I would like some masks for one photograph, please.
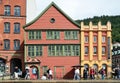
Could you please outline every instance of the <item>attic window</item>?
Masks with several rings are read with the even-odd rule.
[[[50,20],[51,23],[54,23],[55,21],[54,17],[53,19],[52,17]]]

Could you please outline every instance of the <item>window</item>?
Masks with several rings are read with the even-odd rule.
[[[65,31],[65,39],[78,39],[78,31]]]
[[[36,45],[34,49],[36,50],[36,56],[41,56],[42,54],[42,46],[41,46],[38,45],[37,47]]]
[[[104,36],[102,36],[102,43],[105,43],[106,41],[106,37]]]
[[[5,6],[4,7],[4,15],[9,16],[10,16],[10,7],[11,6],[7,5]]]
[[[85,36],[85,43],[88,43],[89,37],[87,36]]]
[[[10,33],[10,23],[9,22],[5,22],[4,25],[4,33]]]
[[[20,48],[20,40],[14,40],[14,50],[19,50]]]
[[[28,48],[28,55],[31,56],[42,56],[42,46],[40,45],[29,45]]]
[[[16,16],[20,16],[21,11],[20,10],[20,6],[15,6],[14,9],[14,15]]]
[[[14,23],[14,33],[20,33],[20,23]]]
[[[4,48],[5,50],[9,50],[10,48],[10,40],[6,39],[4,41]]]
[[[88,46],[85,46],[85,54],[88,54],[89,50],[88,52]]]
[[[93,39],[93,43],[97,43],[97,36],[94,36]]]
[[[37,30],[39,31],[30,31],[28,32],[29,36],[28,36],[30,40],[37,39],[35,40],[41,39],[41,31]]]
[[[102,55],[105,55],[106,51],[106,47],[104,46],[102,46]]]
[[[70,45],[68,45],[64,46],[65,49],[64,54],[67,56],[71,56],[71,49]]]
[[[93,66],[95,70],[95,73],[99,72],[98,71],[98,66],[99,65],[95,64]]]
[[[41,67],[43,68],[43,73],[47,73],[48,67],[46,66]]]
[[[34,46],[28,46],[28,56],[34,56]]]
[[[55,56],[55,46],[54,45],[50,45],[49,47],[48,45],[48,55],[51,56]]]
[[[80,54],[80,46],[78,45],[49,45],[48,48],[48,55],[51,56],[79,56]]]
[[[58,31],[47,31],[47,39],[60,39],[60,32]]]
[[[57,45],[56,48],[56,55],[61,56],[63,55],[63,50],[61,45]]]
[[[55,21],[54,17],[53,19],[52,17],[50,20],[51,23],[54,23]]]
[[[94,46],[93,49],[93,54],[97,54],[97,46]]]

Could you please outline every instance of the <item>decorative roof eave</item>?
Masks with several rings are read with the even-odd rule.
[[[41,13],[34,19],[30,22],[23,26],[24,29],[32,24],[38,20],[51,6],[53,6],[61,13],[71,22],[76,25],[76,26],[80,28],[80,25],[71,18],[66,14],[65,15],[64,11],[62,11],[53,1],[49,6],[42,11],[42,13]]]

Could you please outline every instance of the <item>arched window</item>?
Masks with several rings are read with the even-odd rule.
[[[9,22],[5,22],[4,25],[4,33],[10,33],[10,23]]]
[[[96,74],[98,71],[98,66],[99,65],[95,64],[93,66],[95,70]]]
[[[14,16],[20,16],[21,14],[21,10],[20,6],[15,6],[14,9]]]
[[[4,15],[9,16],[10,16],[11,7],[9,5],[5,5],[4,8]]]
[[[106,64],[102,64],[102,68],[107,69],[107,65]]]
[[[20,23],[14,23],[14,33],[20,33]]]
[[[19,50],[20,48],[20,40],[16,40],[18,39],[14,40],[14,50]]]
[[[10,40],[9,39],[5,39],[4,42],[4,50],[9,50],[10,48]]]
[[[89,65],[88,64],[84,64],[84,69],[85,67],[88,71],[89,69]]]
[[[106,74],[107,74],[107,65],[106,64],[102,64],[102,68],[104,69]]]

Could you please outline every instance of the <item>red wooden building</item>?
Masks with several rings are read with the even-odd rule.
[[[51,68],[53,72],[53,76],[55,79],[66,78],[73,78],[74,72],[72,66],[80,63],[80,26],[74,22],[71,18],[64,13],[56,4],[52,2],[45,10],[29,23],[24,26],[25,33],[24,36],[25,41],[24,45],[25,51],[25,66],[29,66],[29,67],[33,66],[33,65],[37,67],[39,76],[41,76],[49,67]]]

